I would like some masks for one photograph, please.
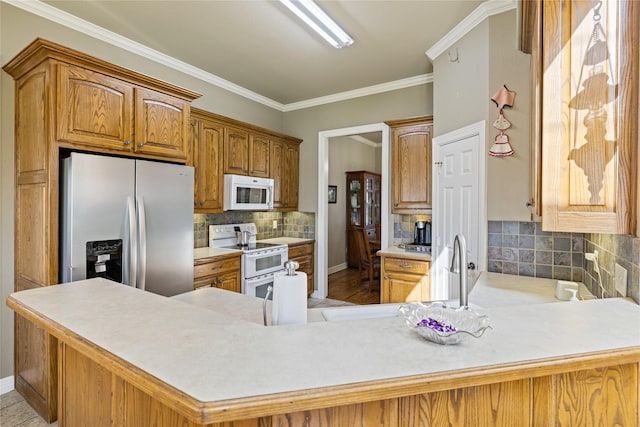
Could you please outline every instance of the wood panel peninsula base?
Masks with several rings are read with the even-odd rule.
[[[234,426],[456,426],[639,425],[640,307],[624,299],[612,299],[487,309],[494,328],[482,338],[454,346],[441,346],[425,342],[395,318],[310,323],[305,325],[270,327],[235,319],[210,309],[95,279],[71,284],[13,293],[6,305],[58,339],[59,405],[59,426]],[[224,292],[207,288],[194,291],[194,298],[209,292]],[[596,327],[603,319],[619,328]],[[308,355],[316,355],[311,364]]]

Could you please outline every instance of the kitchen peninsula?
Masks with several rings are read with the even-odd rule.
[[[7,300],[8,306],[57,338],[60,379],[59,413],[61,426],[162,425],[208,426],[250,426],[303,425],[324,426],[537,425],[638,425],[638,371],[640,363],[640,306],[625,299],[590,300],[577,303],[557,303],[496,307],[486,310],[494,327],[481,338],[455,346],[442,346],[426,342],[396,318],[376,318],[271,327],[264,327],[241,311],[258,309],[255,298],[244,304],[234,295],[238,313],[217,311],[211,294],[225,291],[203,288],[181,297],[168,298],[98,279],[13,293]]]

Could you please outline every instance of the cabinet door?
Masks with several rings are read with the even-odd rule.
[[[269,173],[270,143],[267,137],[259,135],[249,135],[249,175],[256,177],[260,177],[269,178]]]
[[[219,275],[217,285],[216,287],[226,290],[241,293],[241,281],[240,274],[235,272],[230,272],[223,274]]]
[[[136,130],[135,152],[179,160],[186,160],[188,151],[190,106],[188,102],[179,99],[156,91],[136,87],[136,112],[135,116]]]
[[[248,175],[249,169],[249,136],[248,132],[243,130],[227,127],[224,134],[224,173],[243,175]]]
[[[392,149],[392,213],[429,213],[431,209],[431,185],[432,159],[431,152],[432,124],[393,128]]]
[[[288,143],[286,147],[285,166],[286,164],[286,188],[287,192],[286,197],[286,208],[293,211],[298,209],[299,173],[299,144]]]
[[[295,143],[289,143],[283,140],[275,139],[271,139],[270,144],[271,149],[270,156],[270,176],[274,181],[274,207],[280,211],[292,211],[297,210],[298,204],[299,168],[299,145]]]
[[[121,151],[132,151],[134,96],[133,87],[121,80],[113,78],[78,67],[62,64],[58,68],[58,102],[57,109],[58,117],[57,140]]]
[[[286,146],[284,141],[272,139],[270,143],[270,175],[273,180],[274,178],[274,208],[279,209],[283,208],[286,203],[286,197],[287,191],[283,188],[283,184],[286,188],[285,178]]]
[[[425,301],[430,298],[429,279],[427,275],[423,276],[407,274],[391,273],[385,273],[383,277],[381,297],[383,303],[393,303],[410,302]]]
[[[572,2],[544,1],[543,6],[542,158],[542,226],[544,230],[553,231],[623,234],[633,232],[635,228],[636,169],[638,145],[638,113],[639,37],[640,1],[605,0],[601,2]]]
[[[193,140],[194,146],[195,188],[196,195],[194,208],[196,212],[203,213],[211,213],[222,212],[223,206],[223,146],[224,130],[223,126],[209,120],[203,119],[198,119],[196,124],[197,128],[197,133]]]

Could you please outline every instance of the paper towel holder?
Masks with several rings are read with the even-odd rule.
[[[299,263],[293,260],[289,260],[284,263],[284,267],[286,271],[288,276],[294,276],[296,272],[296,269],[299,268]]]

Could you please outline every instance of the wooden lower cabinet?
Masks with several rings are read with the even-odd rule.
[[[208,286],[241,293],[241,256],[239,252],[230,256],[209,258],[194,261],[194,289]]]
[[[429,261],[388,256],[382,256],[381,263],[381,275],[382,279],[381,288],[381,303],[394,303],[423,301],[430,300],[430,269],[431,263]]]
[[[638,361],[617,364],[614,352],[596,358],[571,361],[551,360],[548,366],[525,367],[521,370],[510,367],[492,367],[472,373],[453,372],[448,375],[437,375],[420,382],[390,382],[388,387],[373,387],[364,392],[335,391],[330,388],[325,397],[304,401],[305,393],[300,393],[300,401],[291,395],[286,403],[280,403],[276,396],[266,396],[264,401],[257,399],[255,407],[229,408],[208,412],[208,404],[191,398],[145,374],[137,368],[109,362],[109,356],[90,346],[79,350],[61,342],[59,346],[60,394],[60,427],[84,426],[101,427],[119,426],[136,427],[154,426],[261,427],[291,426],[330,427],[365,427],[510,426],[634,426],[638,425]],[[290,406],[291,412],[280,412]],[[346,403],[336,406],[337,401]]]
[[[306,273],[307,277],[307,294],[308,296],[312,294],[314,290],[314,249],[315,241],[305,242],[306,243],[292,244],[288,244],[288,256],[289,260],[293,260],[299,263],[298,271]]]

